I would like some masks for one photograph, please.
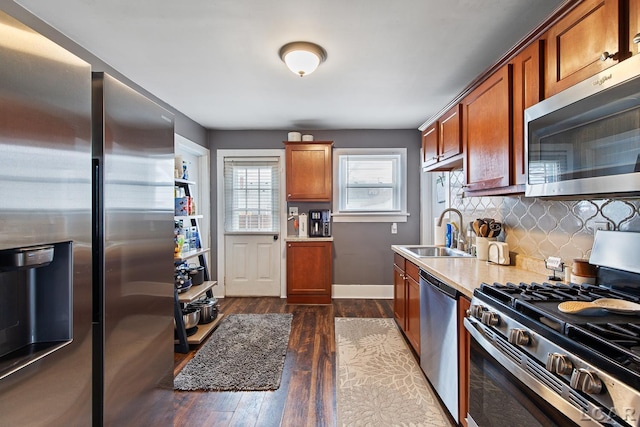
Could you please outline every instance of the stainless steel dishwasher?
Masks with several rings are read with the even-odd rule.
[[[458,394],[459,382],[458,365],[457,300],[458,292],[453,288],[425,271],[420,270],[420,364],[422,369],[457,424],[458,420]]]

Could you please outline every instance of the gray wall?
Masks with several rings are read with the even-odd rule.
[[[314,135],[314,140],[327,140],[334,141],[334,148],[348,148],[359,147],[366,148],[407,147],[408,211],[410,215],[406,223],[398,223],[398,234],[391,234],[391,223],[334,223],[332,231],[334,239],[334,261],[333,284],[365,284],[388,285],[393,283],[393,254],[389,246],[396,244],[418,244],[420,239],[419,233],[420,211],[419,201],[420,159],[420,133],[416,130],[347,130],[325,131],[307,131],[303,133]],[[214,151],[218,149],[284,149],[282,141],[286,140],[288,131],[214,131],[209,131],[209,147],[212,151],[212,158],[215,158]],[[212,161],[211,194],[212,205],[217,200],[216,179],[216,165]],[[330,208],[329,204],[313,203],[294,203],[301,211],[313,208]],[[217,237],[216,218],[211,219],[212,241],[215,242]],[[212,248],[212,262],[211,271],[216,271],[216,249]]]
[[[12,16],[74,54],[91,65],[93,71],[102,71],[107,73],[138,91],[171,112],[175,115],[175,132],[200,145],[206,147],[206,139],[207,137],[205,128],[128,78],[96,56],[55,29],[25,9],[10,0],[0,0],[0,10]]]

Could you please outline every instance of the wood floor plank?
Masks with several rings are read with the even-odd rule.
[[[219,299],[220,311],[226,314],[257,313],[293,313],[291,334],[281,384],[279,390],[264,392],[174,392],[175,426],[253,426],[266,427],[289,426],[334,426],[336,421],[335,385],[336,381],[335,334],[334,317],[393,317],[392,300],[336,300],[330,305],[291,305],[281,298],[264,297],[260,298],[229,298]],[[202,345],[191,347],[189,354],[174,354],[174,374],[178,373]]]
[[[258,426],[257,422],[266,392],[262,391],[260,392],[244,393],[243,392],[237,408],[229,424],[229,427],[251,427]]]

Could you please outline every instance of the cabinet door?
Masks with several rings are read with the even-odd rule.
[[[439,160],[445,160],[462,152],[462,134],[461,130],[462,118],[462,105],[458,104],[452,108],[440,118],[439,123],[440,133],[439,137],[440,141],[439,156]]]
[[[541,82],[542,76],[541,63],[540,59],[543,53],[543,43],[540,41],[535,41],[512,60],[513,68],[513,129],[514,133],[513,140],[513,171],[514,175],[512,184],[518,185],[525,184],[525,154],[524,143],[525,139],[524,130],[524,110],[539,102],[542,98],[541,90],[542,86]]]
[[[332,242],[321,241],[323,242],[291,242],[287,244],[287,294],[288,302],[295,303],[313,303],[326,304],[331,303],[332,265]]]
[[[415,279],[416,274],[411,274],[411,269],[415,269],[415,273],[418,273],[418,267],[407,261],[406,276],[406,332],[406,336],[416,352],[420,355],[420,288],[419,281]]]
[[[470,300],[464,297],[460,297],[458,301],[458,330],[459,368],[459,420],[464,427],[468,425],[466,421],[469,405],[469,389],[470,357],[470,336],[463,323],[467,311],[470,307]]]
[[[439,133],[439,129],[438,122],[435,122],[423,131],[422,138],[423,159],[422,166],[425,167],[433,165],[438,162]]]
[[[627,35],[626,43],[626,47],[630,50],[629,54],[632,55],[638,54],[640,51],[640,44],[634,43],[634,39],[640,32],[640,0],[629,0],[629,27]]]
[[[406,305],[405,288],[405,270],[396,264],[394,264],[394,316],[398,324],[402,330],[406,330],[406,316],[405,309]]]
[[[619,54],[619,24],[618,20],[619,0],[585,0],[551,28],[548,33],[547,40],[548,45],[546,63],[545,98],[555,94],[617,63],[620,56],[626,57],[626,53]],[[605,52],[616,57],[601,59]]]
[[[508,63],[492,75],[466,97],[463,102],[463,136],[465,151],[465,158],[466,186],[468,191],[492,189],[508,186],[510,182],[510,162],[512,155],[512,123],[511,119],[512,93],[512,66]]]
[[[319,142],[315,143],[286,143],[286,175],[287,201],[317,201],[330,202],[332,194],[331,153],[332,142]]]

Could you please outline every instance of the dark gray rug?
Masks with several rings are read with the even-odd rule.
[[[274,390],[279,389],[291,328],[292,314],[232,314],[226,316],[207,341],[174,379],[174,388],[178,390],[243,391]]]

